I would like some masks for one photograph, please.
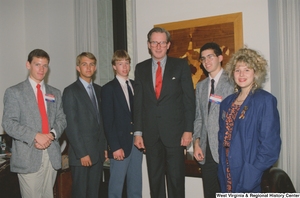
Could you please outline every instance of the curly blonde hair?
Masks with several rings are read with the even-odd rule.
[[[266,80],[267,70],[268,64],[265,58],[258,52],[252,49],[245,47],[240,49],[235,53],[233,54],[229,61],[226,65],[225,69],[230,79],[234,82],[236,89],[236,91],[240,90],[240,88],[234,81],[234,72],[236,68],[237,62],[241,62],[245,63],[248,67],[254,70],[255,77],[252,89],[253,92],[257,89],[262,87],[263,84]]]

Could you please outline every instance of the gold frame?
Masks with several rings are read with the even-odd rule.
[[[228,23],[233,23],[234,25],[234,44],[235,48],[234,51],[236,51],[242,47],[243,47],[243,33],[242,18],[242,14],[240,11],[239,13],[235,13],[215,16],[196,19],[182,21],[167,23],[154,25],[154,27],[161,27],[169,31],[172,30],[184,29],[193,27],[206,26],[219,24]]]
[[[171,46],[169,50],[169,55],[175,57],[183,58],[187,59],[189,65],[191,69],[192,80],[195,89],[197,83],[207,77],[207,73],[205,69],[204,69],[199,60],[201,46],[208,42],[215,42],[219,44],[223,53],[223,57],[222,66],[225,66],[229,60],[232,54],[243,46],[243,37],[242,16],[242,12],[237,13],[215,16],[203,18],[181,21],[154,25],[154,27],[161,27],[169,31],[171,35]]]

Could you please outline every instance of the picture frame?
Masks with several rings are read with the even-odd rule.
[[[243,35],[242,14],[241,12],[235,13],[188,20],[159,24],[154,25],[154,27],[161,27],[169,31],[171,35],[171,45],[168,54],[169,56],[183,58],[187,59],[189,65],[191,69],[191,73],[193,82],[195,88],[197,83],[207,77],[207,73],[199,61],[200,51],[201,46],[208,42],[214,42],[220,45],[221,49],[223,53],[223,59],[222,66],[224,67],[229,60],[232,54],[243,46]]]

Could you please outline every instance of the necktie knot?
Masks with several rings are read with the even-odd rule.
[[[37,84],[36,87],[38,89],[40,89],[41,85],[39,84]]]

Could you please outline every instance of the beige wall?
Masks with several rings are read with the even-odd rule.
[[[26,79],[27,75],[27,70],[25,65],[29,52],[36,48],[41,48],[48,52],[50,56],[50,69],[48,83],[53,86],[58,88],[62,91],[64,87],[76,79],[75,64],[75,51],[74,4],[73,0],[48,0],[44,1],[34,0],[0,0],[0,65],[1,69],[0,76],[0,121],[2,120],[3,102],[3,96],[6,88]],[[2,127],[0,133],[2,133]]]

